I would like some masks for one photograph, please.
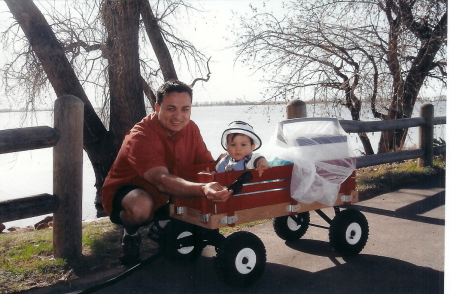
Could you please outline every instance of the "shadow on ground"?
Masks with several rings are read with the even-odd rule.
[[[444,282],[444,273],[438,271],[391,258],[361,254],[333,267],[313,273],[295,268],[273,263],[267,263],[265,271],[260,280],[247,289],[238,289],[232,288],[220,281],[213,269],[213,258],[202,257],[192,265],[174,267],[161,258],[154,263],[125,279],[111,286],[92,293],[109,293],[113,292],[140,293],[301,293],[423,293],[443,293]],[[302,240],[290,245],[300,251],[334,258],[333,253],[327,243],[319,241]]]

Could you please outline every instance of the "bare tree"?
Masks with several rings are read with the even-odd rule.
[[[188,67],[192,63],[200,76],[207,68],[206,58],[187,41],[177,37],[175,28],[170,26],[168,19],[182,9],[192,8],[182,1],[157,1],[152,7],[148,0],[132,0],[128,1],[112,0],[87,1],[82,4],[78,1],[58,2],[59,6],[44,6],[45,17],[32,0],[5,0],[16,22],[2,35],[4,44],[14,42],[12,59],[3,70],[3,76],[7,93],[16,87],[27,88],[25,101],[37,101],[50,84],[57,96],[68,94],[77,96],[85,103],[84,148],[93,166],[96,177],[97,196],[96,203],[100,203],[99,191],[121,144],[125,132],[146,115],[144,94],[148,97],[150,106],[155,102],[154,87],[159,85],[161,81],[178,77],[172,57],[183,58],[183,65]],[[97,114],[91,101],[101,101],[103,107]],[[92,97],[88,97],[88,90],[93,91]],[[144,46],[150,43],[153,51]]]
[[[353,120],[361,120],[361,111],[363,103],[370,103],[371,112],[374,118],[385,120],[411,117],[414,105],[421,90],[426,83],[437,82],[441,87],[446,85],[447,1],[439,0],[395,1],[391,0],[353,1],[321,0],[317,1],[295,1],[285,6],[281,16],[273,13],[261,12],[252,6],[252,16],[248,18],[242,17],[240,27],[237,31],[237,41],[238,55],[237,59],[253,67],[255,71],[262,70],[268,75],[266,80],[269,85],[266,95],[267,99],[288,99],[299,97],[302,89],[311,88],[315,101],[326,101],[338,106],[344,106],[350,113]],[[382,133],[377,152],[386,152],[402,148],[406,137],[407,129]],[[366,135],[362,132],[359,136],[363,144],[366,154],[373,154],[373,149]]]

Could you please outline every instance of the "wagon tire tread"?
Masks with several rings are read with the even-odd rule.
[[[355,209],[347,209],[342,211],[335,216],[330,225],[329,232],[330,246],[337,252],[345,256],[353,256],[359,254],[365,246],[367,242],[369,234],[369,228],[367,220],[361,212]]]

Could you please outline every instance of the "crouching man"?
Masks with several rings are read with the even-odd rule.
[[[126,135],[116,159],[111,168],[101,190],[103,207],[113,223],[124,225],[124,234],[122,240],[122,252],[120,257],[121,263],[128,264],[139,262],[140,256],[140,249],[141,237],[139,233],[139,227],[153,223],[149,230],[149,237],[157,238],[158,230],[158,222],[154,222],[155,210],[167,204],[171,196],[178,197],[205,197],[214,202],[224,202],[233,194],[218,183],[212,182],[207,184],[190,182],[183,179],[183,174],[187,172],[192,165],[209,163],[214,161],[202,138],[199,130],[196,124],[190,120],[192,100],[192,91],[191,87],[179,81],[167,81],[157,90],[157,102],[155,106],[155,113],[151,114],[135,125]]]

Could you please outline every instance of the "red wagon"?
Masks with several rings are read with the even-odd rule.
[[[335,215],[331,220],[321,209],[329,206],[316,202],[307,204],[298,202],[291,197],[290,186],[293,164],[269,168],[260,176],[255,170],[226,172],[212,175],[203,172],[208,166],[194,166],[190,180],[198,182],[209,182],[214,180],[236,192],[226,203],[213,203],[205,198],[174,198],[170,208],[170,214],[173,220],[163,231],[161,238],[161,245],[168,260],[177,263],[193,262],[201,253],[205,246],[212,245],[216,248],[215,269],[219,277],[228,284],[239,287],[251,285],[260,277],[264,270],[266,262],[266,253],[264,245],[258,237],[250,232],[238,231],[225,238],[219,231],[219,228],[267,219],[273,219],[273,226],[276,234],[284,240],[291,241],[301,238],[308,229],[310,221],[310,211],[315,211],[330,224],[329,229],[330,245],[335,251],[344,256],[357,255],[364,247],[368,238],[369,230],[367,221],[362,213],[354,209],[340,210],[358,201],[358,194],[355,190],[355,172],[342,183],[334,206]],[[211,171],[214,166],[209,166]]]

